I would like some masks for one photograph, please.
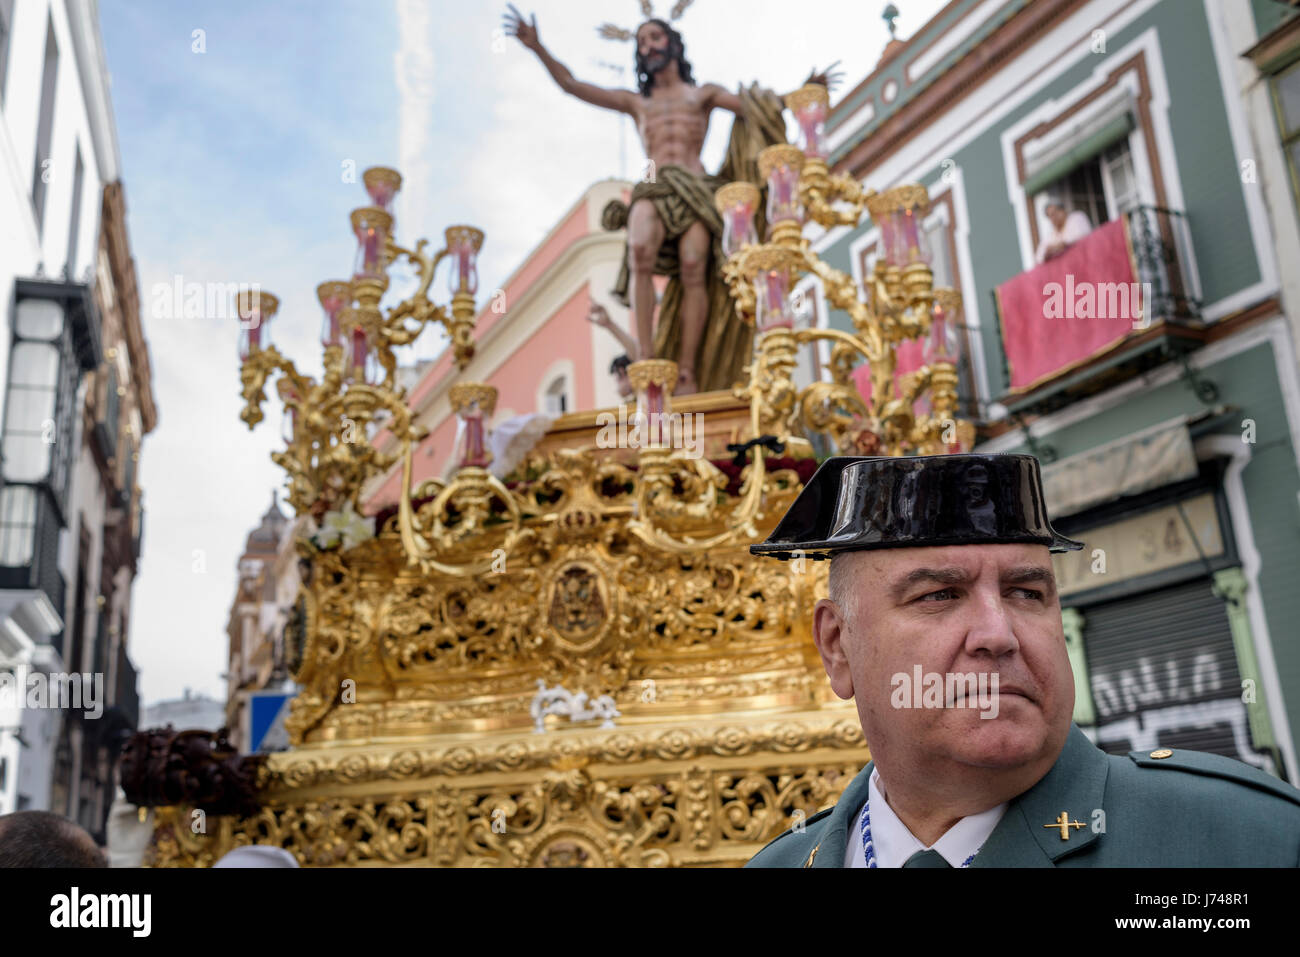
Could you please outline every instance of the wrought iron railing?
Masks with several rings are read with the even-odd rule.
[[[1148,314],[1152,320],[1199,318],[1201,304],[1199,282],[1192,265],[1191,238],[1186,215],[1180,211],[1145,205],[1133,208],[1124,214],[1139,281],[1149,293]]]

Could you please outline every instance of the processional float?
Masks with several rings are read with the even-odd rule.
[[[826,591],[824,562],[764,562],[750,556],[826,454],[918,454],[969,449],[974,428],[957,417],[959,295],[934,287],[921,219],[929,204],[924,187],[903,184],[880,194],[828,169],[824,135],[828,92],[814,83],[786,98],[801,128],[800,145],[773,145],[759,156],[764,184],[730,183],[715,196],[725,224],[726,279],[738,309],[757,329],[748,380],[733,391],[672,399],[677,364],[662,358],[630,365],[643,439],[635,450],[596,447],[596,412],[566,415],[511,476],[492,475],[487,430],[498,396],[488,383],[458,382],[449,391],[459,426],[450,477],[412,484],[412,452],[424,436],[398,382],[396,348],[411,344],[432,323],[446,330],[457,370],[471,362],[480,230],[453,225],[437,253],[396,244],[391,203],[402,181],[394,170],[370,168],[363,178],[372,203],[350,215],[359,246],[351,279],[321,283],[323,371],[319,382],[304,375],[269,342],[278,300],[267,292],[240,296],[243,421],[257,426],[272,378],[284,403],[286,448],[272,456],[288,475],[288,502],[310,520],[296,542],[303,582],[284,638],[289,667],[300,689],[286,723],[292,748],[266,756],[240,756],[217,736],[144,731],[129,745],[123,776],[131,800],[157,808],[152,865],[208,865],[234,846],[253,843],[283,846],[308,866],[708,866],[741,864],[781,831],[832,803],[869,757],[855,710],[830,690],[810,635],[811,605]],[[852,277],[823,263],[804,236],[804,225],[855,227],[867,211],[880,233],[880,251],[861,297]],[[703,409],[716,426],[703,457],[673,445],[673,416]],[[808,325],[806,287],[811,280],[852,322],[852,331]],[[396,508],[361,517],[367,483],[397,468],[403,477]],[[382,309],[390,265],[405,258],[419,279],[411,297]],[[823,343],[830,357],[825,377],[801,388],[795,381],[800,349]],[[429,291],[442,260],[450,261],[450,306],[435,305]],[[899,348],[924,351],[920,367],[899,371]],[[754,234],[758,203],[766,202],[767,236]],[[599,707],[566,712],[566,695]],[[869,389],[853,377],[866,364]]]

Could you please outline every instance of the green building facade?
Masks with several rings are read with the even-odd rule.
[[[1288,136],[1292,89],[1287,36],[1297,33],[1294,8],[1267,0],[1056,0],[954,0],[834,105],[827,127],[833,167],[880,191],[901,182],[923,182],[933,201],[924,222],[937,284],[955,287],[964,297],[963,413],[979,424],[978,451],[1033,452],[1043,461],[1053,519],[1060,530],[1089,548],[1057,560],[1067,635],[1076,672],[1076,720],[1101,747],[1114,751],[1163,746],[1218,751],[1297,781],[1295,740],[1300,739],[1300,394],[1291,272],[1300,273]],[[1104,350],[1081,351],[1028,384],[1012,378],[1029,336],[1056,343],[1062,329],[1045,315],[1006,316],[998,288],[1037,266],[1047,198],[1087,215],[1096,237],[1107,223],[1121,222],[1135,281],[1142,285],[1145,320]],[[879,230],[868,221],[854,229],[833,229],[814,240],[822,259],[862,280],[878,255]],[[809,286],[819,324],[849,330],[848,316],[828,308],[815,283]],[[1248,54],[1267,45],[1269,62]],[[1117,278],[1081,274],[1080,282]]]

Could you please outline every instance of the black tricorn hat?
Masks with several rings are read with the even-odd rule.
[[[787,560],[797,555],[820,560],[839,552],[880,548],[988,544],[1027,543],[1047,545],[1052,552],[1083,549],[1083,543],[1059,535],[1049,523],[1038,460],[1030,455],[996,454],[956,454],[912,457],[834,457],[824,461],[766,541],[749,547],[752,554]]]

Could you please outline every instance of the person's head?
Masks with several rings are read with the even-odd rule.
[[[105,857],[88,832],[66,818],[47,811],[25,810],[0,816],[0,868],[102,868],[108,866]]]
[[[684,42],[680,33],[663,20],[655,18],[646,21],[637,29],[635,37],[637,47],[635,66],[639,90],[642,96],[649,96],[657,75],[665,69],[675,68],[681,80],[690,85],[695,83],[690,63],[685,59]]]
[[[610,367],[610,372],[615,378],[619,392],[620,398],[625,399],[633,395],[634,391],[628,375],[628,368],[631,364],[628,356],[624,353],[613,360]]]
[[[264,845],[246,845],[233,848],[213,864],[213,868],[299,868],[298,860],[288,851],[279,847]]]
[[[1063,229],[1068,215],[1068,211],[1063,200],[1059,195],[1052,194],[1047,197],[1044,207],[1044,213],[1055,229],[1059,231]]]
[[[1049,548],[1039,544],[969,544],[840,552],[832,558],[829,597],[818,602],[814,611],[814,638],[836,695],[855,699],[863,730],[882,775],[953,777],[953,772],[997,771],[1032,784],[1055,762],[1068,735],[1074,703],[1074,688]],[[942,707],[913,687],[941,681]]]
[[[1018,454],[951,454],[926,456],[833,457],[822,464],[765,542],[751,546],[751,553],[779,558],[830,557],[829,595],[813,609],[813,637],[835,694],[855,701],[864,734],[882,779],[933,804],[974,814],[1031,787],[1052,768],[1070,732],[1075,693],[1051,555],[1086,547],[1054,530],[1049,520],[1039,463],[1033,456]]]

